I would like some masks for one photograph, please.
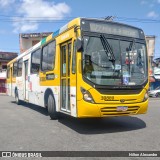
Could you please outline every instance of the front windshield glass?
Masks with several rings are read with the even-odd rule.
[[[104,85],[139,85],[143,83],[146,79],[147,78],[146,53],[145,45],[140,43],[137,43],[133,41],[124,41],[116,39],[111,39],[107,38],[105,39],[107,44],[105,47],[105,45],[100,37],[93,37],[85,36],[84,39],[83,65],[83,73],[84,77],[95,84]]]

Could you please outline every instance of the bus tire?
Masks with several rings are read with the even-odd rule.
[[[52,94],[49,94],[47,103],[48,113],[50,117],[50,118],[54,120],[58,118],[58,113],[56,111],[56,107],[54,98]]]
[[[17,89],[15,91],[15,100],[17,105],[20,105],[21,104],[21,100],[20,102],[19,97]]]

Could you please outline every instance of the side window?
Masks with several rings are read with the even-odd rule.
[[[7,78],[10,78],[10,67],[7,67]]]
[[[43,48],[42,55],[42,70],[47,70],[47,65],[48,57],[47,50],[48,46],[46,46]]]
[[[72,61],[72,73],[75,74],[76,72],[76,51],[75,42],[74,40],[73,48]]]
[[[18,62],[18,72],[17,76],[22,76],[22,64],[23,60],[21,58]]]
[[[71,50],[72,44],[70,42],[68,45],[68,67],[67,65],[68,69],[68,75],[70,75],[70,69],[71,57]]]
[[[48,44],[48,70],[50,70],[54,69],[55,61],[55,41],[54,41]]]
[[[7,65],[2,65],[2,69],[7,69]]]
[[[39,72],[40,68],[40,61],[41,53],[41,49],[38,49],[38,50],[32,53],[31,62],[31,73],[33,73],[34,74]]]
[[[16,61],[13,65],[13,77],[16,77],[17,75],[17,63]]]
[[[53,70],[55,65],[55,41],[52,42],[48,44],[48,45],[43,48],[42,53],[42,69],[43,71],[48,70]]]

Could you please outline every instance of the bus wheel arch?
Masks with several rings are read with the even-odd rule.
[[[47,108],[48,108],[47,103],[49,95],[52,94],[53,96],[53,93],[51,89],[49,88],[47,88],[44,95],[44,107]]]
[[[58,114],[56,110],[56,105],[54,95],[51,89],[47,89],[45,92],[44,99],[44,104],[48,111],[48,113],[52,120],[53,119],[57,119],[58,118]]]

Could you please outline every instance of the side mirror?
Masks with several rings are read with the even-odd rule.
[[[84,51],[83,50],[83,40],[79,37],[78,39],[77,37],[76,43],[75,41],[77,51],[80,52]]]

